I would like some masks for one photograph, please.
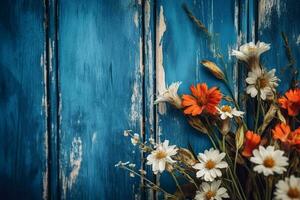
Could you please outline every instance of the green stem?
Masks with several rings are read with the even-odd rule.
[[[235,154],[234,167],[234,173],[236,173],[236,166],[238,155],[238,150],[237,148]]]
[[[238,194],[241,200],[242,199],[247,200],[247,199],[244,194],[242,190],[241,189],[241,193],[240,190],[237,184],[234,176],[229,166],[229,172],[233,182],[234,186],[235,187]]]
[[[231,87],[230,86],[228,79],[226,77],[226,80],[224,80],[225,85],[228,90],[233,101],[235,106],[239,111],[240,109],[240,108],[236,100]],[[244,126],[246,128],[244,129],[248,129],[246,124],[243,118],[241,118]]]
[[[175,182],[178,189],[182,195],[182,196],[185,200],[185,196],[180,186],[178,181],[173,172],[169,173],[171,174],[174,180],[174,182]]]
[[[177,197],[167,192],[163,189],[161,188],[157,185],[151,181],[140,174],[129,168],[125,166],[119,166],[119,167],[129,171],[137,176],[141,178],[147,182],[151,185],[153,186],[162,192],[166,195],[175,199],[177,198]]]
[[[222,140],[223,152],[227,153],[226,150],[226,140],[225,142],[226,137],[225,139],[226,136],[223,135]]]
[[[255,129],[254,129],[256,133],[257,131],[259,118],[260,108],[260,100],[261,102],[260,97],[260,92],[258,92],[257,97],[257,102],[258,100],[257,104],[257,108],[255,122]]]
[[[183,174],[186,179],[194,184],[194,185],[198,190],[198,185],[197,184],[194,180],[189,174],[185,172],[185,170],[178,165],[174,164],[174,166],[177,170],[179,173]]]

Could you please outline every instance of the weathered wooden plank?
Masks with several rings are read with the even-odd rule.
[[[0,194],[2,199],[37,199],[46,198],[48,193],[48,170],[47,163],[48,143],[47,120],[48,107],[47,88],[47,82],[46,43],[45,39],[46,27],[45,5],[43,1],[28,0],[24,1],[11,0],[13,1],[2,1],[0,8],[0,36],[1,40],[0,51],[0,109],[1,111],[0,120]]]
[[[142,102],[144,66],[142,61],[143,53],[141,31],[141,11],[142,7],[141,2],[130,0],[121,0],[117,1],[99,0],[84,1],[76,0],[59,1],[59,50],[58,54],[60,86],[60,113],[61,120],[60,125],[60,166],[61,196],[64,199],[132,199],[136,197],[135,193],[139,191],[139,180],[130,178],[127,172],[114,168],[114,164],[120,160],[140,163],[141,153],[133,148],[128,138],[123,138],[123,130],[129,128],[142,135],[143,125],[143,107]]]
[[[157,15],[156,32],[156,85],[157,89],[165,87],[175,81],[182,81],[183,83],[180,87],[179,94],[190,93],[189,86],[200,82],[207,82],[209,87],[218,86],[224,89],[224,86],[216,81],[209,73],[202,68],[200,61],[206,59],[217,60],[213,57],[218,53],[218,48],[224,56],[224,60],[228,65],[226,70],[220,59],[217,63],[228,73],[229,79],[237,92],[237,77],[238,73],[235,59],[231,58],[230,51],[238,46],[239,1],[229,1],[225,4],[221,1],[207,1],[203,0],[189,1],[180,0],[175,3],[172,1],[158,1],[156,11]],[[210,146],[209,142],[204,135],[200,135],[190,127],[185,119],[180,112],[168,106],[161,105],[157,117],[157,133],[161,139],[169,139],[171,144],[175,144],[184,147],[188,147],[189,142],[197,152],[201,151]],[[219,48],[215,45],[210,45],[202,32],[191,22],[182,8],[182,3],[186,3],[195,16],[205,24],[210,32],[217,33],[216,37],[219,42]],[[168,182],[162,182],[163,185],[168,185]]]
[[[143,36],[144,40],[144,65],[145,69],[144,78],[145,82],[144,83],[144,106],[145,110],[144,114],[145,120],[145,140],[149,140],[150,138],[155,139],[156,137],[156,108],[154,104],[156,89],[155,84],[156,86],[155,79],[155,33],[155,16],[156,10],[155,6],[156,0],[144,0],[143,3],[143,13],[142,13],[144,21],[144,32]],[[147,172],[147,178],[155,182],[157,178],[153,174],[150,166],[144,164],[145,168]],[[153,199],[154,195],[153,190],[145,190],[145,194],[147,199]]]
[[[271,0],[262,0],[259,1],[257,10],[258,14],[258,32],[257,39],[271,44],[271,49],[263,55],[264,64],[265,64],[267,68],[276,68],[277,70],[276,74],[281,80],[280,87],[279,91],[282,93],[288,88],[293,76],[293,72],[294,70],[290,67],[288,67],[289,62],[285,52],[284,43],[280,32],[285,32],[289,42],[293,55],[296,60],[296,62],[293,66],[299,70],[299,66],[297,61],[300,57],[300,51],[299,47],[300,41],[300,21],[298,20],[300,16],[300,1],[294,0],[287,1]]]
[[[58,170],[59,162],[59,150],[58,146],[59,118],[58,112],[59,98],[59,90],[58,67],[58,62],[57,56],[58,50],[57,43],[58,37],[57,33],[58,29],[58,20],[57,11],[58,7],[57,0],[47,0],[46,3],[47,28],[46,41],[46,49],[48,53],[47,61],[49,70],[48,71],[48,77],[49,77],[47,82],[48,86],[48,102],[49,106],[48,121],[48,132],[49,137],[48,142],[48,164],[49,168],[48,173],[48,199],[57,199],[60,195],[58,175],[59,175],[59,168]]]

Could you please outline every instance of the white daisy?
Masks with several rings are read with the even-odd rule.
[[[256,148],[253,152],[253,157],[250,158],[250,161],[256,164],[258,164],[252,169],[255,171],[259,173],[263,173],[265,176],[272,175],[275,173],[282,174],[287,169],[284,167],[288,166],[288,158],[284,156],[284,152],[280,150],[275,150],[274,146],[269,146],[266,148],[262,147],[264,146],[259,146],[259,150],[257,149]]]
[[[201,162],[194,165],[193,168],[199,170],[196,174],[197,178],[201,178],[205,180],[206,181],[212,181],[216,178],[222,176],[222,173],[220,169],[225,168],[229,167],[228,166],[227,162],[221,160],[227,155],[224,153],[220,153],[219,150],[216,150],[212,148],[209,151],[207,150],[204,151],[204,155],[203,153],[199,153],[198,156],[198,160]]]
[[[159,96],[158,94],[157,98],[154,103],[156,104],[158,103],[167,102],[172,104],[176,107],[180,109],[182,107],[181,103],[182,101],[178,94],[177,94],[179,86],[180,86],[181,82],[174,82],[168,87],[161,91],[159,91]]]
[[[240,111],[239,111],[235,108],[232,109],[231,106],[225,105],[224,105],[220,108],[216,107],[219,112],[220,116],[221,119],[224,120],[228,118],[229,116],[229,118],[233,118],[233,116],[239,117],[243,117],[244,112]]]
[[[270,48],[270,44],[258,41],[256,44],[253,42],[247,43],[241,46],[240,46],[239,50],[233,50],[232,55],[236,56],[238,59],[248,63],[248,65],[254,68],[259,66],[259,58],[261,54],[269,50]],[[254,65],[256,66],[253,66]]]
[[[169,142],[170,141],[166,140],[162,143],[157,145],[155,150],[152,151],[151,154],[147,156],[147,163],[148,165],[152,165],[152,170],[156,175],[159,171],[160,173],[164,171],[166,167],[166,163],[173,163],[177,162],[175,161],[170,157],[177,154],[177,150],[175,145],[169,146]]]
[[[272,71],[267,72],[266,70],[258,68],[256,68],[249,72],[248,71],[248,76],[246,79],[246,81],[248,85],[246,89],[246,91],[253,99],[259,92],[260,94],[260,98],[264,100],[268,99],[272,99],[274,96],[275,89],[278,85],[278,81],[280,81],[275,75],[275,69],[270,70]]]
[[[135,133],[131,139],[131,143],[135,146],[139,141],[139,134]]]
[[[220,187],[221,183],[220,179],[219,181],[215,181],[209,184],[210,183],[203,182],[200,186],[200,191],[197,191],[194,199],[197,200],[221,200],[224,198],[229,198],[229,196],[227,192],[227,189],[223,187]]]
[[[299,200],[300,198],[300,178],[298,178],[293,175],[288,178],[285,178],[285,180],[281,180],[276,184],[275,199],[278,200]]]

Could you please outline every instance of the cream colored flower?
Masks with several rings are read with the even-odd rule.
[[[229,198],[229,196],[227,192],[227,189],[223,187],[220,187],[221,183],[221,181],[219,180],[211,183],[209,183],[203,182],[200,186],[200,190],[196,192],[195,200],[221,200],[224,198]]]
[[[274,173],[281,174],[285,171],[286,171],[286,166],[288,166],[288,158],[284,156],[284,152],[280,150],[275,150],[274,146],[269,146],[266,148],[262,147],[264,146],[259,146],[259,150],[255,149],[253,152],[253,157],[249,158],[251,159],[249,160],[257,165],[252,169],[258,173],[262,173],[266,176],[273,175]]]
[[[247,43],[241,46],[240,46],[239,50],[233,50],[232,55],[236,56],[238,59],[243,61],[247,63],[252,68],[259,67],[259,58],[261,54],[269,50],[270,48],[270,44],[258,41],[256,44],[253,42]]]
[[[276,190],[274,194],[276,200],[299,200],[300,198],[300,178],[298,178],[293,175],[288,178],[285,178],[285,180],[280,180],[276,185]]]
[[[201,162],[194,165],[193,168],[199,170],[196,174],[196,177],[204,179],[206,181],[212,181],[216,178],[222,176],[222,173],[220,169],[225,168],[229,167],[228,166],[227,162],[221,160],[227,155],[224,153],[220,153],[219,150],[216,150],[212,148],[209,151],[207,150],[204,151],[204,155],[203,153],[199,153],[198,156],[198,160]]]
[[[235,108],[232,109],[231,106],[225,105],[224,105],[220,108],[216,107],[219,112],[220,116],[221,119],[224,120],[228,118],[229,116],[229,118],[233,118],[233,116],[239,117],[243,117],[244,112],[240,111],[239,111]]]
[[[162,143],[157,145],[155,149],[155,150],[152,151],[150,155],[147,156],[147,163],[148,165],[152,165],[152,170],[156,175],[159,171],[160,173],[163,172],[166,168],[166,164],[169,163],[171,164],[176,162],[171,157],[177,154],[177,150],[175,145],[169,146],[169,142],[170,141],[166,140]]]
[[[267,72],[266,70],[258,68],[256,68],[249,72],[248,71],[248,76],[246,79],[246,81],[248,85],[246,89],[247,94],[249,94],[253,99],[259,92],[260,94],[260,98],[264,100],[268,99],[272,99],[274,96],[275,89],[278,85],[278,81],[280,81],[275,75],[275,69],[270,70],[272,71]]]
[[[170,103],[176,107],[180,109],[182,107],[181,103],[182,101],[178,94],[177,94],[179,86],[180,86],[181,82],[174,82],[168,87],[161,91],[159,91],[159,96],[158,94],[157,98],[154,103],[156,103],[154,104],[166,102]]]

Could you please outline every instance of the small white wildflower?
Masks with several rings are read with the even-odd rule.
[[[276,190],[274,194],[276,200],[299,200],[300,198],[300,178],[296,177],[293,175],[289,177],[288,177],[283,180],[280,180],[276,185]]]
[[[264,146],[259,146],[259,149],[255,149],[253,152],[253,157],[249,158],[251,159],[249,160],[257,165],[252,169],[258,173],[262,173],[266,176],[273,175],[274,173],[281,174],[285,171],[286,171],[286,166],[288,166],[288,158],[282,154],[284,154],[284,152],[280,150],[275,150],[274,146],[269,146],[266,148],[262,147]]]
[[[223,187],[220,187],[221,183],[221,181],[219,180],[211,183],[209,183],[203,182],[200,186],[200,190],[196,192],[195,200],[221,200],[224,198],[229,198],[229,196],[227,192],[227,189]]]
[[[201,162],[194,165],[193,168],[200,170],[196,173],[196,177],[204,179],[206,181],[214,181],[215,178],[223,176],[222,175],[222,173],[220,169],[229,167],[226,161],[222,161],[223,159],[226,155],[224,152],[220,154],[219,150],[211,148],[210,150],[205,150],[204,153],[199,153],[198,156],[198,160]]]
[[[166,88],[161,91],[159,91],[159,96],[158,94],[156,101],[155,99],[155,104],[159,103],[166,102],[173,104],[176,107],[180,109],[182,107],[181,103],[182,101],[178,94],[177,94],[179,86],[180,86],[181,82],[175,82],[170,85],[170,86]]]
[[[272,70],[268,72],[264,69],[256,68],[249,72],[248,71],[248,76],[246,79],[246,81],[248,85],[246,89],[247,94],[249,94],[253,99],[259,92],[260,94],[260,98],[264,100],[269,99],[273,99],[274,97],[275,88],[278,86],[278,81],[280,81],[275,75],[275,69],[272,69]]]
[[[270,44],[258,41],[256,44],[253,42],[247,43],[241,46],[240,46],[239,50],[234,50],[232,51],[232,55],[237,57],[238,59],[243,61],[247,63],[252,69],[255,68],[259,67],[259,63],[260,55],[270,49]]]
[[[166,140],[162,143],[157,145],[155,149],[155,150],[152,151],[150,155],[147,156],[147,163],[148,165],[152,165],[152,170],[156,175],[159,171],[160,173],[164,171],[166,166],[166,163],[173,163],[177,162],[175,161],[170,157],[177,154],[177,150],[175,145],[173,145],[169,146],[169,142],[170,141]]]
[[[130,130],[124,130],[123,135],[126,137],[130,135],[128,134],[132,131]]]
[[[224,105],[220,108],[216,107],[219,112],[220,116],[221,119],[224,120],[228,118],[229,116],[229,118],[233,118],[233,116],[239,117],[243,117],[244,112],[240,111],[239,111],[235,108],[232,109],[231,106],[225,105]]]
[[[128,166],[131,168],[134,168],[136,165],[134,163],[130,163]]]

